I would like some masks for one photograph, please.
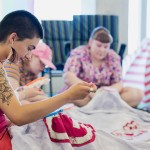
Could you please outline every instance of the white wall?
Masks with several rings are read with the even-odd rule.
[[[95,14],[96,12],[96,0],[62,0],[64,1],[56,0],[44,0],[45,2],[44,4],[42,0],[34,0],[34,5],[36,9],[34,11],[35,15],[41,20],[72,20],[73,15],[86,14]],[[59,6],[58,4],[59,2]]]
[[[2,4],[1,6],[2,0],[0,0],[0,20],[1,20],[3,16],[2,15]]]
[[[96,0],[81,0],[81,14],[96,14]]]
[[[22,10],[26,10],[32,13],[34,13],[34,0],[0,0],[0,20],[7,14],[12,11],[24,9]]]
[[[45,1],[41,0],[34,0],[34,4],[35,8],[34,12],[37,17],[41,20],[72,20],[73,13],[74,14],[80,14],[81,12],[81,1],[79,0],[43,0]]]
[[[103,14],[118,15],[119,17],[119,43],[126,43],[127,45],[128,41],[128,0],[96,0],[96,13],[99,14]]]

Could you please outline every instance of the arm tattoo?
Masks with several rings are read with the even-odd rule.
[[[9,105],[11,100],[12,95],[13,97],[13,92],[9,84],[8,83],[8,82],[5,75],[5,70],[4,72],[3,68],[0,68],[0,101],[2,101],[2,103],[7,103],[7,105]]]

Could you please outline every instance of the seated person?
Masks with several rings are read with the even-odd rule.
[[[114,50],[110,49],[110,46],[113,41],[113,39],[109,32],[106,28],[102,27],[96,27],[91,34],[88,44],[80,46],[71,51],[71,53],[65,64],[63,77],[65,85],[65,86],[62,91],[66,90],[68,88],[72,85],[76,83],[79,83],[84,81],[88,82],[92,82],[97,85],[98,88],[103,88],[101,87],[108,86],[114,88],[119,92],[123,100],[127,102],[130,106],[136,107],[138,103],[139,103],[143,96],[143,91],[140,90],[135,88],[127,87],[123,87],[123,84],[121,80],[122,76],[122,72],[121,67],[120,58],[119,56]],[[94,95],[94,93],[89,93],[89,94],[85,99],[85,101],[84,101],[79,100],[73,103],[78,106],[83,106],[87,104],[91,99]]]
[[[7,61],[5,62],[4,66],[7,73],[8,78],[14,89],[14,90],[18,89],[19,100],[24,104],[30,102],[38,101],[43,99],[47,97],[41,89],[37,88],[23,88],[23,86],[35,79],[37,78],[39,73],[44,70],[45,66],[47,66],[53,69],[57,69],[56,68],[52,62],[52,52],[50,48],[45,44],[43,43],[39,43],[36,48],[36,49],[31,51],[32,54],[30,60],[26,58],[27,59],[22,60],[18,63],[17,64]]]
[[[42,119],[50,113],[56,110],[62,106],[75,100],[81,99],[85,97],[89,92],[91,88],[91,83],[82,82],[84,83],[74,85],[63,93],[47,99],[37,102],[31,103],[33,104],[21,105],[18,101],[18,99],[11,86],[8,80],[4,67],[4,62],[8,59],[14,63],[17,63],[20,59],[24,59],[25,57],[29,58],[28,55],[32,50],[34,50],[39,42],[39,40],[43,38],[43,32],[42,27],[40,23],[36,17],[29,12],[24,10],[18,10],[8,13],[1,21],[0,24],[0,150],[12,150],[11,139],[6,122],[5,116],[9,118],[13,123],[19,126],[27,124],[33,122],[37,120]],[[21,141],[19,140],[18,144]]]

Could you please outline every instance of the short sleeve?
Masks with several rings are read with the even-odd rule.
[[[110,65],[109,63],[112,74],[111,76],[110,83],[111,85],[120,81],[121,81],[122,75],[122,71],[120,59],[120,56],[113,51],[112,53],[111,51],[109,58],[110,56]]]
[[[7,76],[12,78],[18,81],[19,82],[20,81],[20,77],[19,68],[16,64],[8,62],[5,62],[4,65],[5,71],[6,69]]]
[[[65,72],[69,71],[74,73],[78,76],[81,70],[82,66],[81,60],[81,56],[78,54],[71,55],[73,54],[71,54],[68,58],[64,67],[64,72]]]

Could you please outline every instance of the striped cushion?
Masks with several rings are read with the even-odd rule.
[[[48,45],[49,45],[53,52],[53,62],[56,66],[56,67],[61,64],[64,64],[66,60],[67,57],[65,52],[66,46],[66,44],[69,40],[70,42],[71,32],[71,21],[63,21],[61,20],[57,21],[53,20],[49,20],[45,21],[43,19],[42,24],[44,32],[44,37],[43,41]]]
[[[57,21],[53,20],[49,20],[45,21],[47,20],[44,21],[43,19],[42,24],[44,31],[44,39],[59,40],[70,40],[71,26],[71,21],[65,21],[61,20]]]
[[[111,45],[111,49],[112,47],[116,52],[118,49],[118,16],[108,15],[74,15],[73,18],[73,27],[72,42],[72,46],[71,44],[72,49],[84,43],[87,43],[91,34],[92,30],[96,27],[99,26],[103,26],[107,28],[110,32],[114,40],[113,44]]]

